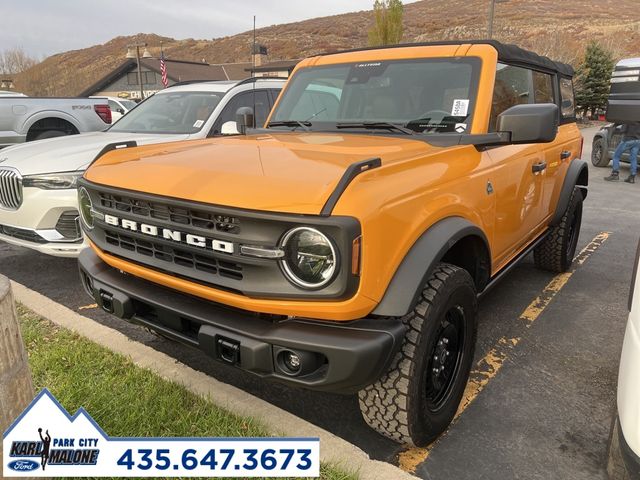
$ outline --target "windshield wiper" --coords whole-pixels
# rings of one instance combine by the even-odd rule
[[[306,131],[310,131],[309,127],[313,124],[308,121],[292,120],[287,120],[285,121],[275,121],[268,124],[269,127],[275,126],[279,126],[294,127],[294,129],[300,127]]]
[[[414,135],[415,131],[393,123],[387,122],[346,122],[342,123],[337,123],[335,128],[342,129],[356,128],[373,129],[379,129],[392,130],[403,133],[409,135]]]

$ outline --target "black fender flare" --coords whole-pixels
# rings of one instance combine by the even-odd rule
[[[431,275],[436,265],[455,244],[464,237],[471,236],[479,237],[483,241],[489,253],[489,243],[483,231],[477,226],[462,217],[448,217],[437,222],[422,234],[413,245],[397,269],[381,301],[372,313],[381,316],[402,316],[408,313],[415,305],[423,289],[426,282]]]
[[[551,220],[550,226],[555,226],[559,224],[567,208],[573,191],[576,186],[580,189],[583,196],[583,199],[587,197],[588,187],[589,170],[586,162],[582,160],[574,159],[569,166],[566,174],[564,180],[554,215]]]

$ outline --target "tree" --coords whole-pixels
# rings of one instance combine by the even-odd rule
[[[38,63],[38,62],[35,58],[31,57],[20,47],[15,47],[15,48],[3,50],[0,54],[0,74],[10,75],[19,73],[24,71]]]
[[[370,30],[368,36],[369,42],[369,46],[380,46],[400,43],[403,35],[403,5],[401,0],[375,0],[373,8],[375,19],[375,24]]]
[[[578,69],[576,79],[576,103],[578,108],[586,112],[594,113],[599,109],[603,109],[606,107],[610,86],[611,75],[615,64],[612,53],[596,41],[592,41],[587,46],[583,62]]]

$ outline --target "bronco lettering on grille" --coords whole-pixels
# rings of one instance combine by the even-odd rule
[[[189,234],[179,231],[142,223],[127,219],[123,219],[109,214],[105,214],[104,219],[105,223],[127,230],[136,232],[140,232],[146,235],[157,237],[161,237],[166,240],[170,240],[187,244],[192,246],[209,249],[217,252],[228,253],[234,253],[234,243],[214,239],[210,239],[199,235]]]

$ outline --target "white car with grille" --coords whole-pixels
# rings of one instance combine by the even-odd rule
[[[254,107],[256,124],[262,125],[286,80],[280,79],[249,79],[242,81],[202,82],[170,87],[148,98],[106,131],[56,138],[0,149],[0,240],[15,245],[31,248],[47,254],[64,257],[76,257],[86,245],[79,225],[76,183],[90,163],[107,146],[134,142],[138,145],[204,138],[220,134],[225,123],[225,132],[232,131],[237,109],[241,107]]]

